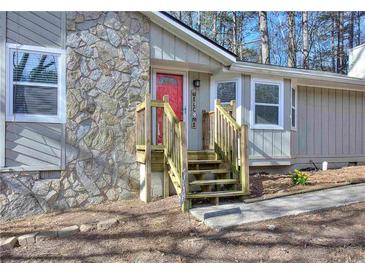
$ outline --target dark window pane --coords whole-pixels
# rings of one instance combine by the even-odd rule
[[[274,85],[257,83],[255,85],[255,102],[258,103],[278,104],[279,104],[279,87],[278,85]]]
[[[255,114],[255,123],[258,124],[269,124],[278,125],[279,123],[279,107],[275,106],[266,106],[256,105]]]
[[[165,84],[169,84],[172,85],[177,86],[177,80],[175,78],[167,76],[164,76],[160,78],[159,83],[163,85]]]
[[[292,106],[295,107],[296,105],[296,100],[295,102],[296,97],[295,99],[295,93],[296,93],[294,88],[292,88]]]
[[[217,99],[220,99],[222,103],[228,103],[232,100],[236,100],[236,82],[225,82],[221,83],[218,83],[217,86]]]
[[[53,115],[57,115],[57,88],[51,87],[46,87],[24,86],[14,85],[13,109],[13,114],[36,114]]]
[[[295,129],[296,125],[295,123],[296,123],[295,119],[296,121],[296,114],[295,109],[292,108],[292,128],[293,126]]]
[[[40,83],[57,84],[58,82],[58,76],[57,71],[58,65],[57,56],[45,53],[33,53],[21,51],[16,51],[12,52],[13,72],[13,81],[34,82]]]

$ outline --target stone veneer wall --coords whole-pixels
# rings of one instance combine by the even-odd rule
[[[130,198],[139,188],[139,170],[135,160],[135,117],[134,112],[136,105],[143,100],[144,93],[149,90],[149,69],[150,65],[149,48],[149,22],[142,14],[134,12],[68,12],[67,17],[67,106],[66,141],[66,165],[60,179],[40,180],[38,172],[22,172],[0,173],[0,207],[1,219],[5,219],[103,202]]]

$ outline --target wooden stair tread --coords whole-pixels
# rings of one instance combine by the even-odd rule
[[[188,174],[203,174],[201,173],[211,174],[228,173],[231,171],[227,169],[200,169],[198,170],[190,170],[189,169]]]
[[[223,184],[234,184],[239,183],[239,180],[237,179],[216,179],[214,180],[197,180],[190,182],[189,181],[189,185],[206,185]]]
[[[204,159],[200,159],[198,160],[188,160],[188,164],[220,164],[224,162],[221,160],[216,160]]]
[[[187,194],[187,197],[185,197],[189,199],[198,198],[205,198],[224,197],[229,197],[240,196],[244,195],[244,192],[240,191],[217,191],[215,192],[209,192],[191,193]]]
[[[188,160],[208,160],[208,159],[212,160],[216,159],[216,153],[212,150],[202,150],[200,151],[188,151]]]

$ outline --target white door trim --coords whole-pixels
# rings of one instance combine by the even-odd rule
[[[188,115],[187,117],[189,107],[188,104],[188,71],[180,70],[172,68],[168,68],[152,67],[152,85],[151,89],[152,93],[152,99],[156,99],[156,77],[157,73],[174,74],[183,76],[183,121],[185,122],[186,128],[186,136],[187,148],[188,146],[188,136],[189,122]],[[152,130],[153,137],[152,135],[152,140],[155,145],[156,141],[156,111],[152,111],[152,122],[153,128],[152,126]]]

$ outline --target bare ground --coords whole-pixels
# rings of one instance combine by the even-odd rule
[[[146,204],[137,200],[116,202],[55,214],[46,214],[1,224],[1,238],[37,230],[50,230],[65,226],[101,220],[117,216],[123,220],[117,227],[104,231],[83,232],[69,238],[48,240],[26,247],[18,247],[8,251],[0,251],[0,261],[5,262],[365,262],[365,202],[349,206],[316,213],[284,218],[241,226],[236,228],[219,232],[209,229],[178,208],[176,196]],[[268,225],[276,225],[274,230],[268,229]]]
[[[264,197],[280,196],[297,192],[309,191],[338,186],[353,183],[365,183],[365,166],[353,166],[349,167],[345,167],[340,169],[333,169],[325,171],[312,171],[304,172],[309,176],[308,185],[293,185],[290,175],[262,174],[257,174],[250,176],[250,183],[251,197]]]

